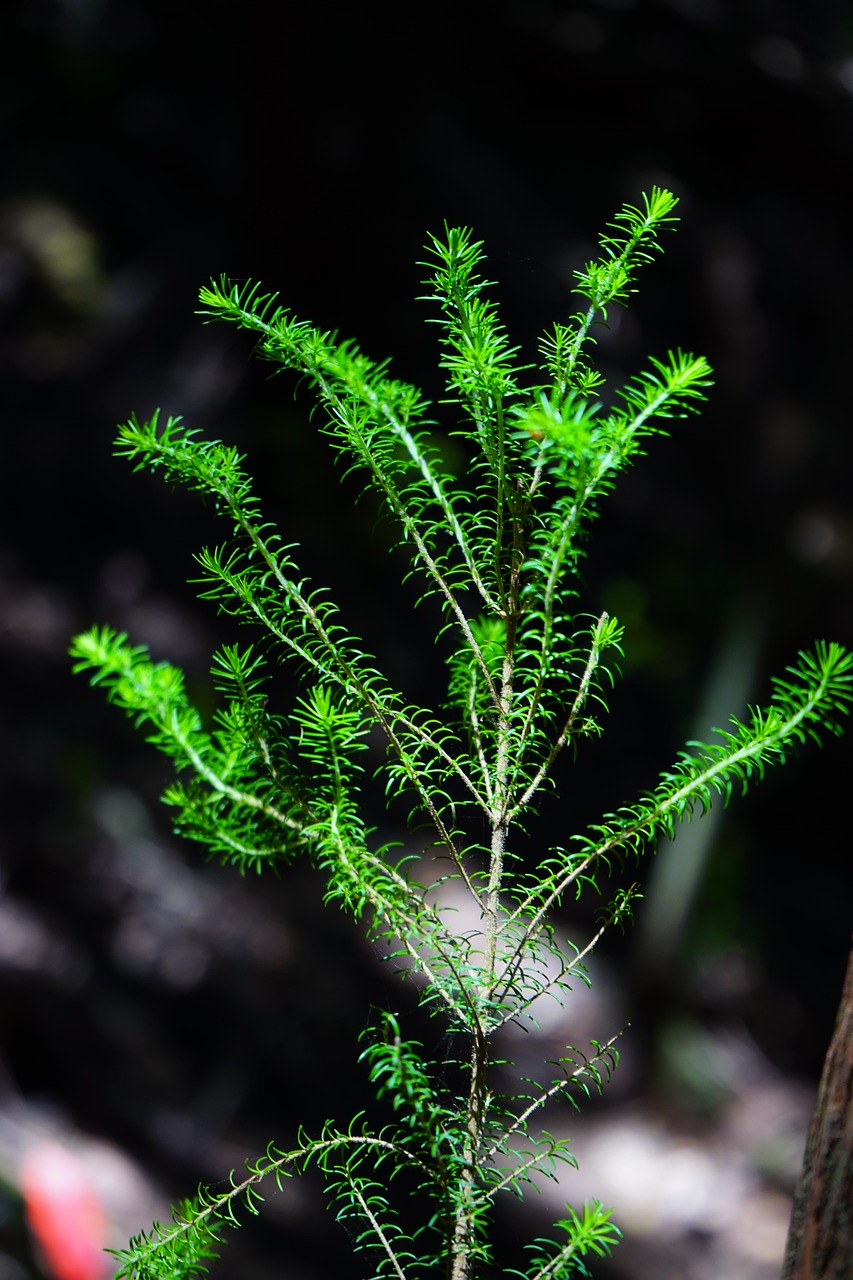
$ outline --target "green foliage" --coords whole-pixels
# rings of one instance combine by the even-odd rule
[[[544,1108],[560,1098],[574,1105],[605,1085],[617,1060],[614,1037],[586,1053],[569,1046],[549,1077],[508,1088],[495,1037],[505,1024],[532,1021],[536,999],[566,999],[603,932],[629,920],[636,889],[622,888],[600,908],[598,932],[581,947],[557,935],[553,912],[568,896],[597,891],[599,874],[719,799],[724,803],[821,731],[836,734],[850,702],[853,659],[836,644],[820,643],[775,681],[770,703],[731,723],[709,743],[690,743],[649,793],[521,864],[516,833],[528,832],[558,755],[599,734],[624,635],[617,619],[577,612],[578,570],[600,502],[653,436],[701,406],[711,373],[704,358],[673,350],[600,399],[603,378],[590,362],[594,327],[633,292],[638,269],[652,260],[677,200],[656,187],[638,208],[625,206],[600,240],[601,254],[575,276],[585,307],[542,338],[538,366],[520,363],[482,277],[483,249],[467,229],[448,228],[428,244],[426,299],[433,307],[454,431],[466,442],[466,480],[455,474],[432,436],[431,405],[350,342],[295,318],[255,284],[215,281],[201,291],[202,315],[252,331],[261,356],[309,383],[323,412],[321,430],[390,516],[422,595],[437,600],[449,645],[446,700],[439,711],[415,704],[389,682],[324,590],[308,581],[291,546],[265,521],[240,453],[171,419],[129,422],[118,430],[118,456],[211,498],[225,541],[198,554],[200,595],[253,629],[252,645],[222,647],[212,661],[220,707],[209,726],[188,699],[183,674],[105,626],[74,640],[75,671],[85,671],[176,766],[165,797],[179,828],[225,862],[256,871],[308,857],[324,873],[327,897],[350,911],[420,978],[420,996],[443,1022],[455,1059],[439,1063],[387,1013],[371,1031],[362,1058],[389,1123],[375,1132],[363,1116],[266,1156],[223,1195],[202,1194],[119,1254],[119,1275],[144,1280],[202,1275],[241,1204],[254,1212],[261,1186],[316,1164],[325,1176],[330,1201],[373,1276],[402,1279],[441,1272],[461,1280],[492,1264],[491,1230],[496,1200],[575,1163],[567,1142],[541,1128]],[[377,843],[363,816],[365,738],[371,730],[382,734],[388,751],[379,776],[388,798],[402,796],[441,873],[430,885],[412,878],[408,857]],[[609,1212],[592,1202],[556,1222],[554,1238],[531,1245],[526,1280],[580,1276],[618,1240]],[[302,689],[291,708],[268,709],[267,657],[288,661]],[[470,899],[478,925],[459,928],[442,899],[449,879]],[[392,1202],[397,1186],[416,1197],[422,1225],[412,1232]]]

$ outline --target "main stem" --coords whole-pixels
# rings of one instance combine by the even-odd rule
[[[491,833],[489,879],[483,902],[486,930],[484,962],[480,975],[477,1021],[473,1036],[468,1097],[466,1107],[465,1144],[453,1240],[451,1280],[469,1280],[474,1241],[476,1177],[486,1121],[487,1073],[489,1062],[489,1036],[496,1023],[491,1006],[495,986],[500,896],[509,822],[510,802],[509,786],[511,755],[510,717],[513,697],[515,648],[519,616],[521,566],[523,559],[520,520],[516,517],[513,522],[513,547],[506,615],[506,633],[499,699],[499,732],[494,774],[495,780],[490,817]]]

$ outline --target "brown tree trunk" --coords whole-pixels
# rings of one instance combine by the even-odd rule
[[[827,1054],[808,1137],[803,1169],[796,1191],[782,1280],[851,1280],[853,1276],[853,953],[851,949],[835,1031]]]

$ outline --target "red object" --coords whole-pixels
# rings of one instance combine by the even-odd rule
[[[54,1142],[46,1142],[33,1147],[24,1157],[21,1168],[21,1186],[28,1224],[37,1242],[49,1275],[55,1280],[105,1280],[109,1260],[103,1251],[105,1243],[105,1223],[103,1211],[85,1166],[70,1150]]]

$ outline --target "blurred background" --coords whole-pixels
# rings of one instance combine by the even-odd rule
[[[2,806],[0,810],[0,1280],[99,1280],[97,1267],[61,1274],[31,1239],[20,1193],[27,1154],[59,1143],[97,1198],[114,1246],[201,1182],[220,1184],[250,1156],[365,1105],[356,1045],[374,1003],[408,1012],[414,1003],[347,920],[323,908],[311,868],[245,881],[173,838],[158,799],[169,773],[102,697],[69,673],[68,636],[95,621],[111,623],[187,670],[195,697],[209,705],[208,655],[227,632],[192,592],[193,552],[220,536],[202,504],[111,458],[115,423],[158,406],[247,452],[270,516],[410,695],[434,705],[440,696],[429,612],[416,612],[388,526],[350,480],[341,486],[303,392],[251,359],[250,341],[195,317],[197,288],[213,275],[259,278],[300,316],[337,329],[438,398],[435,334],[417,297],[426,232],[461,222],[483,237],[509,333],[531,354],[541,328],[571,311],[570,281],[617,207],[658,183],[679,193],[682,224],[598,346],[602,367],[617,382],[672,346],[706,354],[717,380],[703,418],[678,424],[618,486],[595,529],[583,608],[614,611],[627,626],[626,658],[602,743],[587,748],[544,818],[557,839],[647,787],[683,743],[768,695],[769,680],[818,636],[853,644],[849,297],[853,296],[849,222],[853,136],[853,15],[845,0],[503,0],[406,5],[138,0],[5,0],[0,10],[2,168],[0,172],[0,375],[4,428],[0,595]],[[501,1267],[519,1265],[521,1245],[588,1194],[614,1205],[625,1243],[594,1274],[619,1280],[771,1280],[779,1274],[790,1199],[850,943],[849,740],[831,741],[682,836],[639,870],[646,896],[633,931],[602,946],[591,988],[515,1051],[530,1074],[564,1045],[624,1032],[621,1065],[603,1101],[577,1117],[566,1105],[548,1117],[553,1131],[573,1134],[581,1170],[501,1215]],[[329,1226],[319,1185],[293,1182],[228,1244],[216,1275],[253,1280],[359,1275],[344,1229]],[[592,918],[579,909],[565,924],[581,940]],[[285,708],[293,694],[285,671],[275,692]]]

